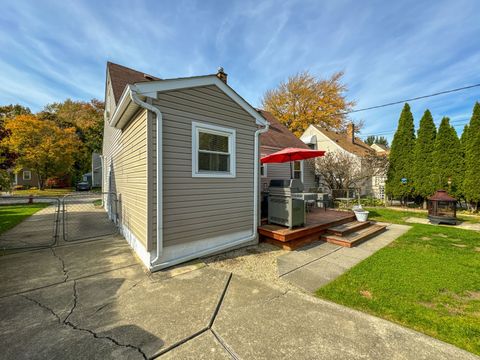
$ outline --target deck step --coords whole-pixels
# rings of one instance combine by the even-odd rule
[[[331,235],[322,235],[321,239],[330,243],[331,243],[346,247],[352,247],[381,233],[386,229],[387,225],[371,224],[368,227],[355,231],[343,236]]]
[[[353,221],[328,228],[327,231],[329,234],[343,237],[353,232],[355,232],[368,227],[372,224],[368,221],[365,222]]]

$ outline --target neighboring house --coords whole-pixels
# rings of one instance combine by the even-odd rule
[[[262,191],[268,188],[270,180],[275,179],[283,179],[298,178],[303,182],[305,191],[316,190],[318,185],[315,181],[315,172],[310,162],[296,161],[290,167],[290,163],[271,163],[261,165],[261,187]],[[304,143],[282,124],[270,113],[266,111],[260,110],[260,112],[263,116],[270,124],[269,130],[260,136],[261,146],[260,151],[262,157],[281,150],[288,147],[299,148],[309,148]]]
[[[385,172],[384,174],[380,174],[373,176],[372,181],[372,192],[376,198],[380,199],[385,200],[385,184],[387,179],[387,175]],[[382,144],[377,144],[375,143],[371,145],[372,150],[373,148],[377,154],[377,155],[386,156],[388,157],[390,151],[388,147]]]
[[[118,198],[119,220],[121,231],[146,266],[153,271],[195,258],[224,250],[256,243],[259,218],[259,135],[269,125],[263,116],[227,85],[227,76],[221,68],[217,74],[164,80],[112,63],[108,63],[106,77],[106,102],[103,148],[103,191],[116,193]]]
[[[349,124],[346,132],[340,132],[331,130],[315,125],[310,125],[302,135],[300,139],[308,146],[313,149],[320,149],[329,152],[341,151],[346,152],[359,159],[368,155],[375,154],[375,150],[360,139],[354,135],[355,131],[353,124]],[[366,180],[359,186],[361,195],[371,195],[377,198],[383,198],[383,194],[380,191],[383,185],[383,191],[384,193],[384,179],[382,184],[377,177],[373,177]],[[317,169],[317,173],[321,173],[321,169]]]
[[[13,186],[34,187],[38,187],[39,183],[38,182],[38,177],[35,172],[27,168],[24,168],[19,171],[13,173]]]
[[[101,187],[102,185],[102,156],[99,154],[93,151],[92,156],[92,161],[91,182],[91,186],[95,188],[97,187]]]
[[[21,186],[25,188],[38,187],[39,185],[39,179],[36,173],[32,169],[24,168],[19,171],[15,172],[11,169],[12,181],[12,186]],[[45,181],[45,187],[50,188],[62,188],[71,186],[70,180],[70,176],[68,175],[62,175],[49,178]]]
[[[375,150],[377,154],[381,154],[388,155],[389,153],[389,148],[386,146],[382,144],[379,144],[375,143],[371,145],[371,148]]]

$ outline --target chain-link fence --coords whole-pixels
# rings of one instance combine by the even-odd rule
[[[118,232],[117,222],[118,224],[117,198],[115,193],[92,193],[74,193],[67,195],[62,199],[63,219],[63,240],[68,242],[95,238],[114,234]]]
[[[67,242],[97,238],[118,233],[119,218],[117,209],[118,205],[116,193],[80,193],[76,192],[62,197],[16,196],[0,196],[0,250],[6,252],[18,250],[41,249],[60,245],[63,241]]]
[[[0,235],[0,249],[4,250],[17,250],[42,248],[54,246],[58,241],[58,237],[60,233],[61,211],[61,199],[54,197],[40,197],[26,196],[22,197],[0,196],[0,208],[2,215],[1,223],[2,231]]]

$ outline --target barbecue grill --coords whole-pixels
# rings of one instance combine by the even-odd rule
[[[268,203],[268,222],[285,226],[291,227],[305,225],[305,200],[302,194],[303,188],[302,182],[298,179],[292,179],[288,180],[270,180]]]

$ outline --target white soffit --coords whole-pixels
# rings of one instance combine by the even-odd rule
[[[266,126],[268,123],[259,112],[248,103],[230,87],[214,75],[205,76],[171,79],[137,83],[134,85],[138,90],[140,95],[152,97],[156,97],[156,93],[166,91],[167,91],[213,85],[216,86],[253,117],[254,117],[258,125]]]

